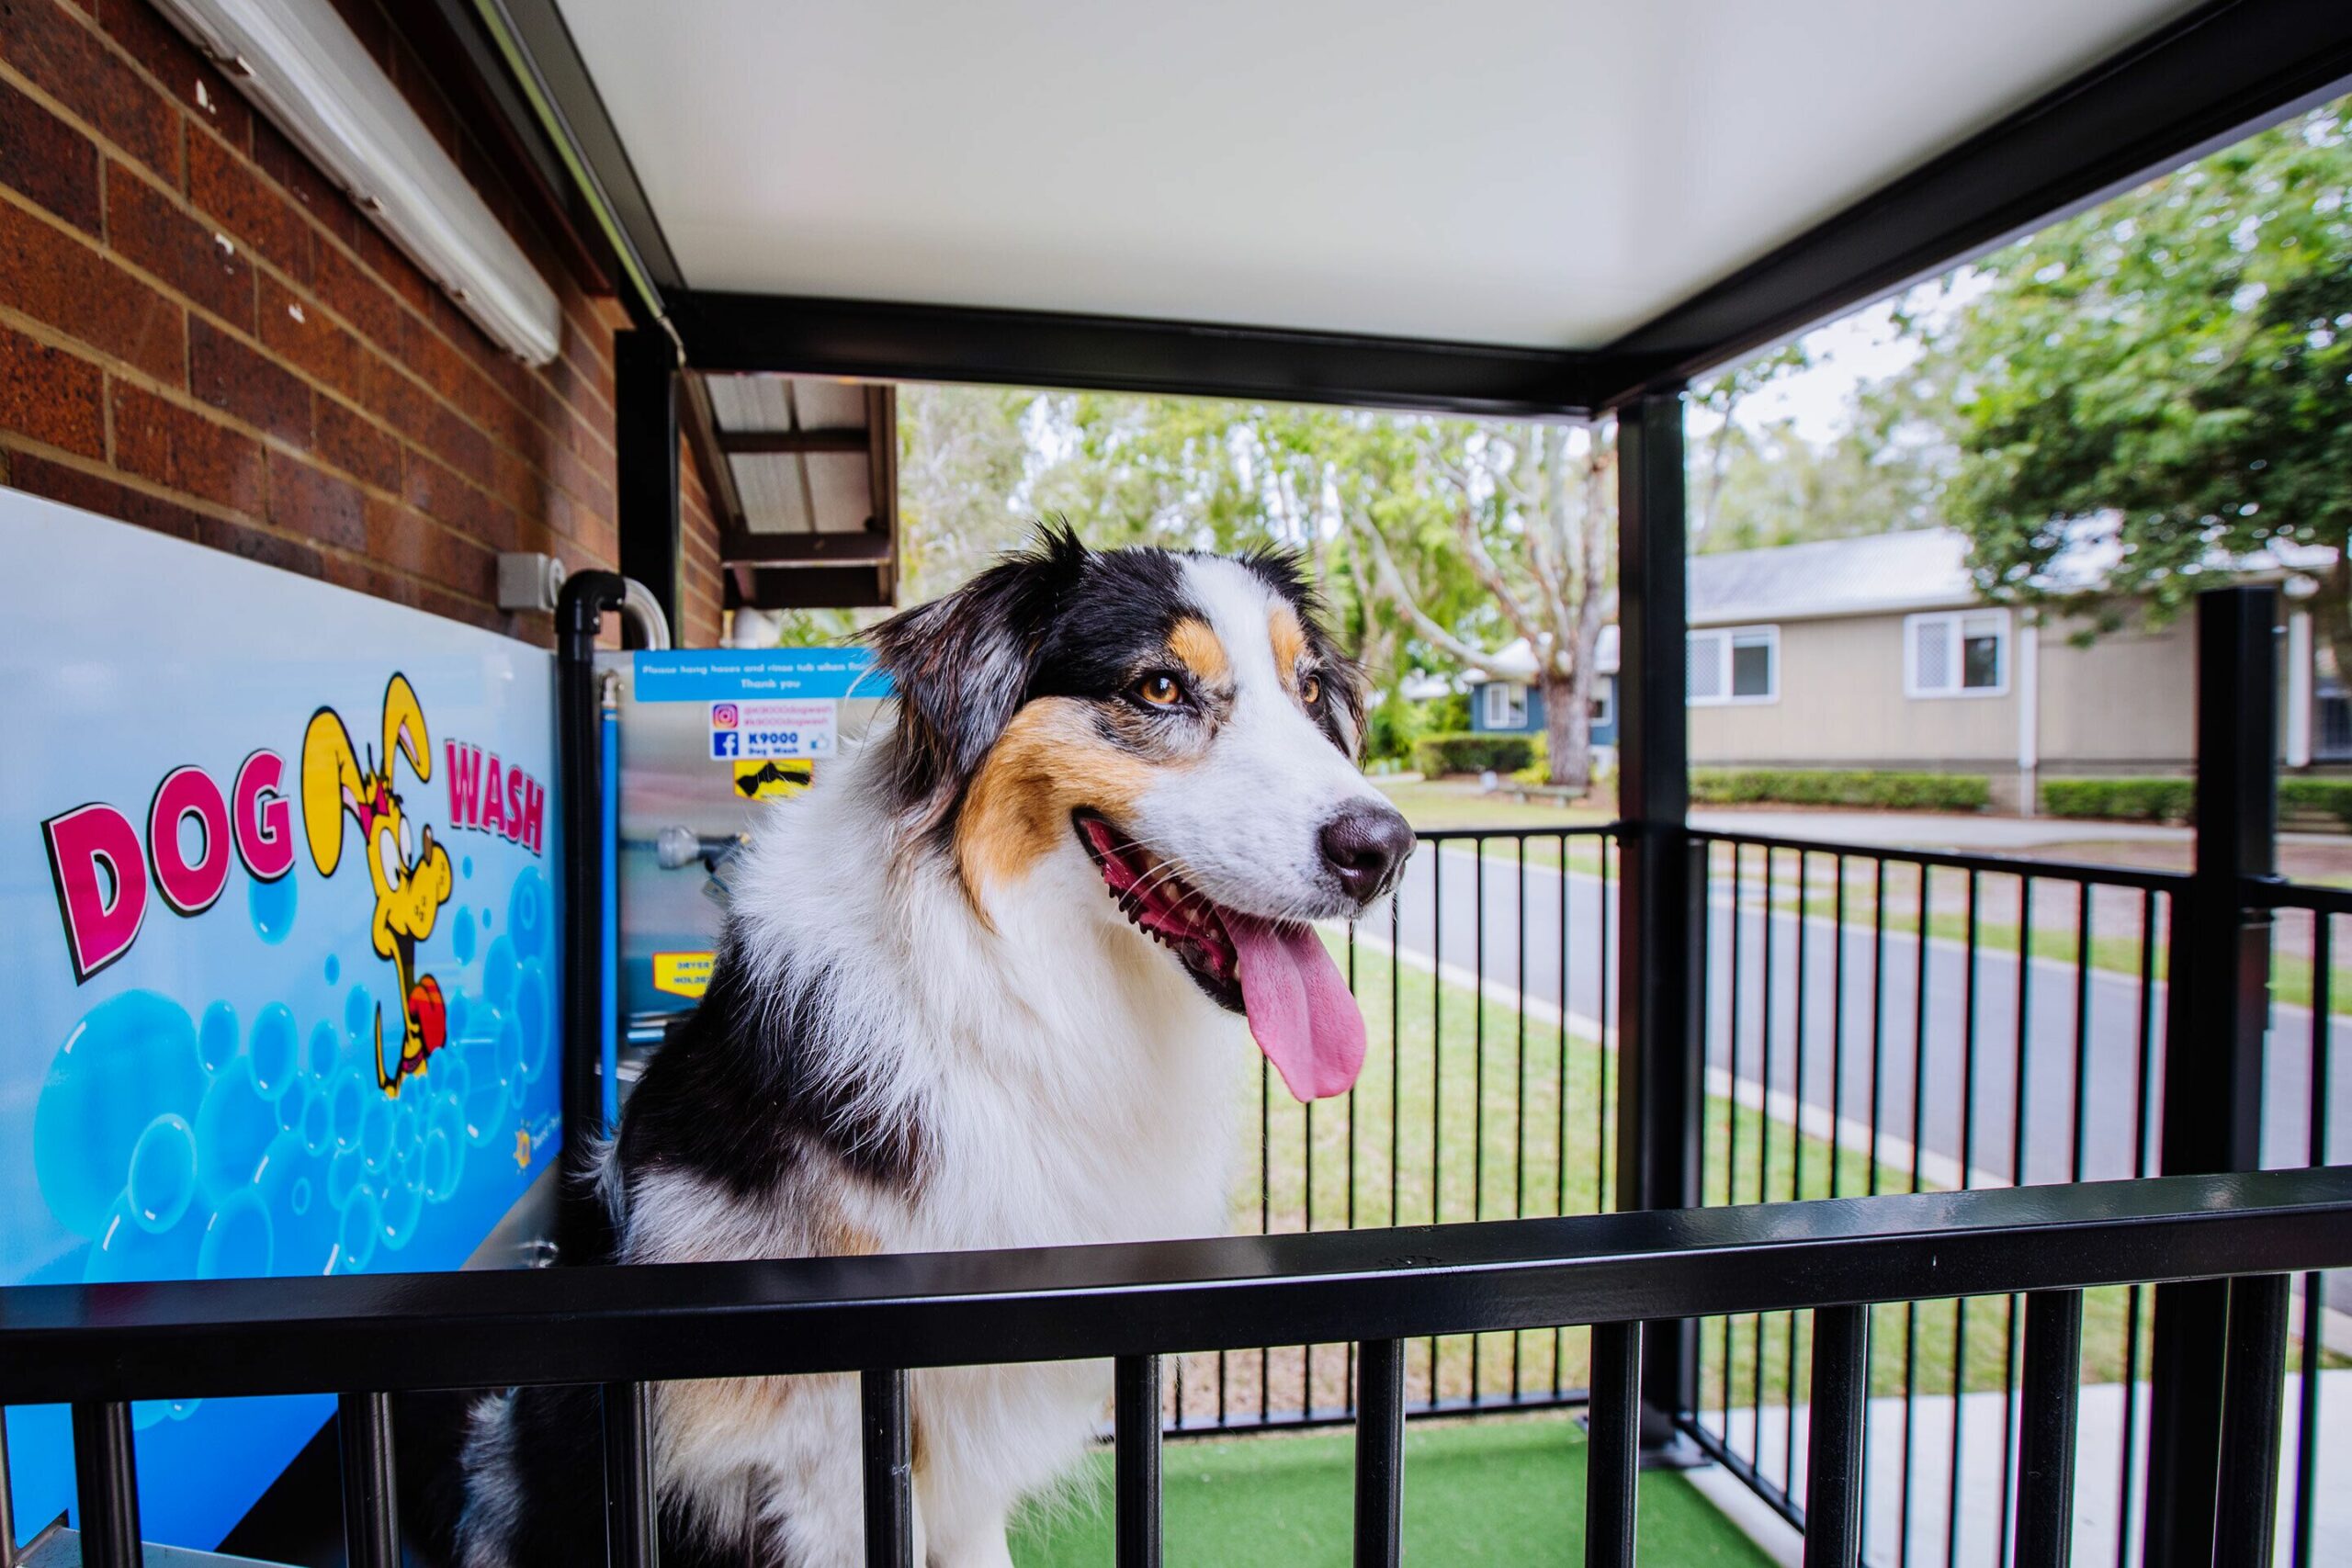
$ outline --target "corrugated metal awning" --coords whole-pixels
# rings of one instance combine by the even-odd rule
[[[715,426],[715,442],[735,490],[741,515],[722,529],[721,560],[728,569],[729,604],[769,609],[888,606],[896,601],[898,536],[896,390],[888,386],[812,378],[713,375],[701,378]]]

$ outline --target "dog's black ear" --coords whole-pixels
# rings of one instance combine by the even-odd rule
[[[899,804],[927,828],[942,821],[1026,696],[1055,609],[1083,571],[1090,554],[1067,523],[1040,527],[1027,548],[1005,558],[950,594],[903,613],[867,632],[878,666],[890,675],[898,699],[898,723],[892,738],[894,785]]]

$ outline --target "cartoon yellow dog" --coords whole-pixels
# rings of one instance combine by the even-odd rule
[[[371,930],[374,952],[393,964],[402,1004],[403,1035],[396,1066],[386,1069],[380,1002],[376,1010],[375,1054],[379,1085],[388,1096],[396,1096],[406,1077],[424,1072],[430,1055],[447,1041],[447,1004],[435,976],[416,974],[416,946],[432,934],[439,909],[453,895],[450,861],[426,824],[413,838],[400,796],[392,788],[394,754],[405,755],[420,784],[431,778],[432,750],[421,705],[405,675],[394,673],[383,699],[381,767],[371,751],[364,769],[340,716],[331,707],[316,710],[308,726],[302,752],[301,790],[307,840],[313,863],[322,875],[333,875],[343,854],[345,813],[358,823],[376,901]]]

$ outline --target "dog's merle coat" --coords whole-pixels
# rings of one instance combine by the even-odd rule
[[[1235,1021],[1213,991],[1126,923],[1071,826],[1075,811],[1115,822],[1219,905],[1277,919],[1352,916],[1365,900],[1336,892],[1316,837],[1335,810],[1387,810],[1351,766],[1362,700],[1289,557],[1211,558],[1136,549],[1090,553],[1066,530],[872,634],[899,694],[895,719],[795,799],[769,807],[736,888],[707,994],[637,1084],[605,1175],[620,1260],[636,1262],[1040,1245],[1213,1233],[1222,1228],[1238,1048]],[[664,1563],[826,1568],[861,1560],[854,1382],[832,1378],[662,1386],[655,1411]],[[432,1555],[470,1568],[566,1568],[601,1557],[599,1425],[593,1389],[544,1389],[471,1396],[462,1415],[463,1476],[427,1478],[411,1499]],[[916,1373],[917,1525],[938,1568],[1005,1564],[1004,1518],[1019,1496],[1050,1483],[1082,1449],[1108,1392],[1104,1368],[1049,1366]],[[421,1426],[402,1439],[403,1457],[433,1443]]]

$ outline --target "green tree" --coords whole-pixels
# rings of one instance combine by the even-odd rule
[[[2125,600],[2146,600],[2159,617],[2175,612],[2231,559],[2282,542],[2334,548],[2311,607],[2342,669],[2352,669],[2352,572],[2344,557],[2352,523],[2352,99],[2345,100],[2251,138],[2015,244],[1982,265],[1990,284],[1930,336],[1931,367],[1952,388],[1951,429],[1962,453],[1945,506],[1973,540],[1973,562],[1988,591],[2113,615]],[[2112,536],[2117,558],[2095,585],[2052,571],[2062,556],[2098,536]]]

